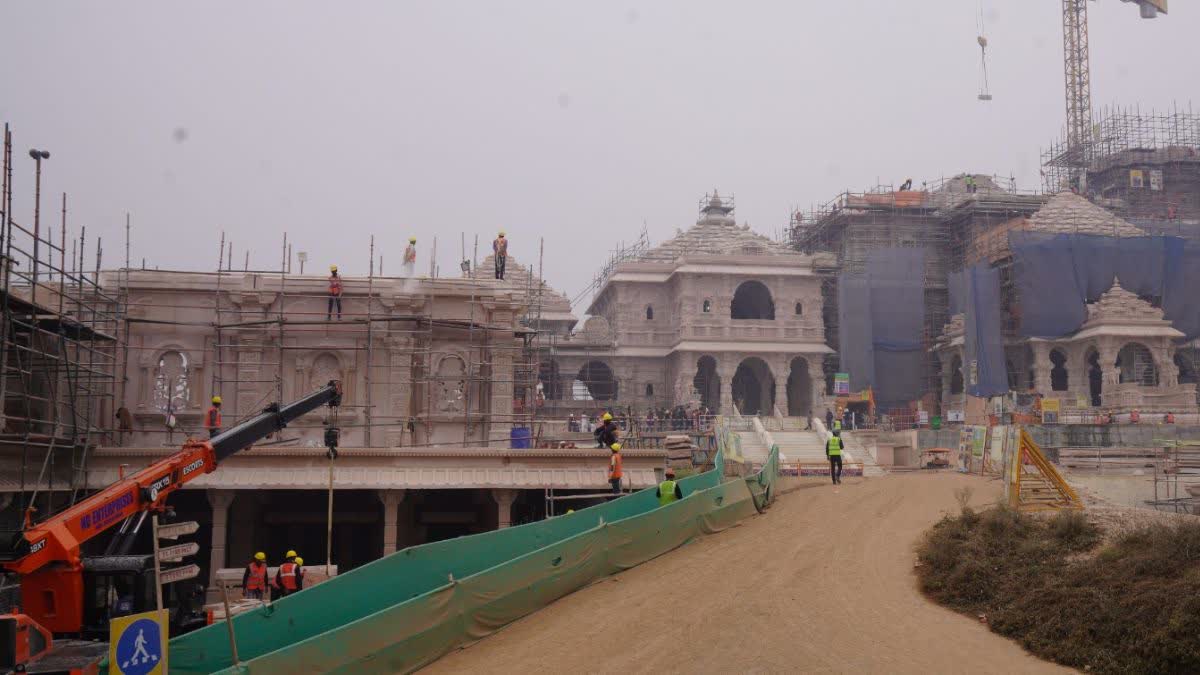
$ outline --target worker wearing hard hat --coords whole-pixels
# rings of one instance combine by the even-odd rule
[[[302,560],[294,550],[288,550],[285,556],[285,562],[279,566],[276,576],[276,586],[281,590],[282,594],[286,596],[301,590],[303,581]]]
[[[602,424],[596,428],[593,432],[598,444],[597,448],[611,447],[611,445],[618,442],[618,434],[617,427],[610,413],[605,412],[602,417]]]
[[[205,428],[208,432],[209,438],[213,438],[220,433],[222,424],[221,413],[222,398],[218,395],[214,395],[211,399],[211,406],[207,411],[204,418],[204,424]]]
[[[665,480],[660,483],[656,490],[656,495],[660,506],[665,506],[683,498],[682,490],[679,484],[675,479],[676,475],[673,468],[668,467],[665,472]]]
[[[245,569],[242,582],[243,597],[262,600],[268,584],[268,571],[265,553],[257,551]]]
[[[493,242],[495,277],[498,280],[503,280],[505,273],[505,267],[507,256],[507,250],[508,242],[505,236],[505,232],[502,230],[498,232],[497,238]]]
[[[623,477],[622,457],[620,451],[622,447],[620,443],[613,443],[610,447],[611,452],[609,469],[608,474],[609,481],[613,492],[618,494],[622,492],[621,486]]]
[[[402,263],[403,276],[411,278],[415,276],[416,250],[417,237],[413,236],[409,238],[409,242],[403,254],[403,265]]]
[[[342,311],[342,303],[341,298],[343,291],[343,284],[336,265],[331,265],[330,269],[331,273],[329,279],[329,293],[327,305],[327,321],[332,320],[332,316],[335,305],[337,310],[337,317],[340,322]]]
[[[840,436],[840,430],[835,429],[826,444],[826,454],[830,464],[831,477],[833,484],[841,484],[843,442]]]

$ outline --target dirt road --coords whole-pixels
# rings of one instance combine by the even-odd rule
[[[424,673],[702,672],[707,673],[764,672],[1012,673],[1068,671],[1036,659],[971,619],[933,605],[919,594],[912,570],[915,542],[943,513],[956,510],[955,489],[972,486],[977,504],[993,501],[999,494],[999,484],[978,478],[942,472],[847,480],[841,487],[815,483],[783,496],[765,515],[753,517],[740,526],[706,538],[571,595],[468,648],[446,656]]]

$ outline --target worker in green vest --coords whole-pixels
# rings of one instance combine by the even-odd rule
[[[831,476],[833,484],[841,484],[842,462],[842,456],[843,444],[841,439],[839,430],[834,430],[826,445],[826,451],[827,457],[830,463]]]
[[[667,468],[665,472],[665,480],[661,482],[656,490],[656,495],[659,501],[660,506],[664,506],[683,498],[683,496],[680,486],[675,480],[675,471],[671,468]]]

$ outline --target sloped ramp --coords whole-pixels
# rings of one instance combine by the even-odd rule
[[[772,461],[757,475],[724,483],[716,470],[682,480],[686,499],[660,508],[652,490],[644,490],[605,504],[536,523],[409,548],[259,610],[234,617],[241,667],[233,668],[226,625],[213,625],[171,641],[172,673],[300,673],[304,672],[389,673],[413,671],[456,647],[479,639],[507,624],[596,579],[636,565],[668,551],[701,534],[719,531],[754,513],[756,504],[770,499],[778,462]]]

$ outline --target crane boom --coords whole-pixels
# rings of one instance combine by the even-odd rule
[[[130,518],[146,512],[164,510],[167,495],[200,476],[215,471],[219,462],[248,447],[257,440],[283,428],[291,421],[324,405],[340,406],[340,382],[332,381],[319,390],[285,406],[273,404],[257,415],[208,440],[189,439],[179,451],[121,480],[43,521],[18,532],[0,532],[0,569],[21,575],[22,596],[26,612],[55,633],[77,632],[81,621],[80,610],[83,594],[81,545]]]

